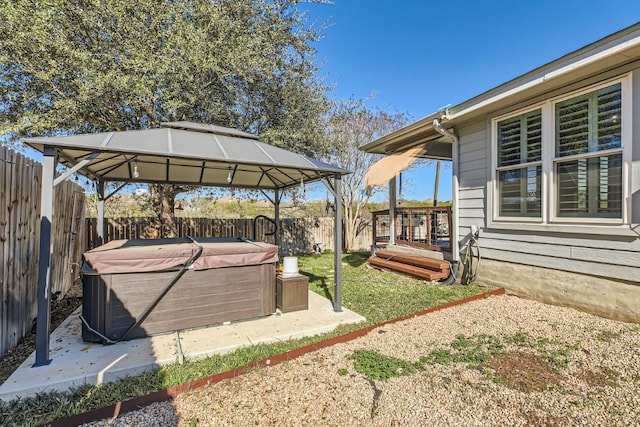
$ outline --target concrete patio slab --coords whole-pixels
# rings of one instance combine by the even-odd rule
[[[309,309],[305,310],[273,315],[258,319],[192,330],[187,330],[104,346],[100,344],[82,342],[81,334],[80,308],[68,318],[51,334],[50,349],[51,364],[34,368],[35,353],[31,354],[19,368],[0,386],[0,399],[6,401],[35,395],[40,392],[57,390],[64,391],[73,386],[108,383],[127,376],[136,375],[185,359],[196,359],[211,355],[228,353],[240,347],[314,335],[335,329],[338,325],[363,322],[365,318],[344,308],[340,313],[334,312],[330,301],[309,290]]]

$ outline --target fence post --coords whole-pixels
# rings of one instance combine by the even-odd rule
[[[96,187],[98,199],[97,204],[97,222],[96,227],[97,233],[96,246],[101,246],[104,242],[104,194],[105,184],[103,180],[98,180]]]

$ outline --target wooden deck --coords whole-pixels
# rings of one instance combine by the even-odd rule
[[[428,249],[433,251],[450,252],[452,246],[450,229],[452,229],[450,206],[438,206],[434,207],[406,207],[402,208],[396,207],[394,226],[396,243],[417,248]],[[391,229],[389,210],[372,211],[373,236],[372,247],[378,246],[389,242]]]

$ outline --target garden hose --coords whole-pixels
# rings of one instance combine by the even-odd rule
[[[469,238],[464,248],[460,251],[461,261],[463,268],[460,280],[461,284],[466,285],[474,283],[478,276],[479,272],[479,267],[481,258],[478,240],[479,240],[479,229],[472,226]]]
[[[445,285],[450,285],[454,284],[456,280],[459,267],[459,263],[456,261],[451,261],[450,263],[449,261],[450,269],[450,275],[444,281],[440,282]]]

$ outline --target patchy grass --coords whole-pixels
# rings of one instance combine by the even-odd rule
[[[501,385],[527,393],[538,391],[543,391],[557,387],[563,379],[559,372],[560,367],[553,358],[554,350],[549,348],[551,341],[533,340],[526,334],[519,333],[511,336],[496,336],[483,334],[474,336],[457,335],[448,348],[440,348],[432,351],[415,363],[381,354],[376,351],[364,350],[357,350],[348,358],[354,361],[354,369],[370,380],[386,380],[393,377],[412,374],[417,371],[425,371],[428,365],[440,364],[447,365],[456,363],[466,364],[468,369],[478,369],[487,375],[487,379]],[[611,380],[617,378],[614,372],[604,370],[599,373],[584,371],[585,380],[607,385],[611,385]],[[571,356],[569,349],[567,357]]]
[[[538,391],[544,391],[555,387],[559,385],[563,378],[560,374],[558,374],[551,363],[543,357],[535,353],[524,351],[515,351],[493,357],[487,365],[493,370],[493,374],[495,381],[507,387],[527,393]]]
[[[577,374],[577,377],[585,382],[592,387],[618,387],[618,380],[620,373],[613,369],[604,366],[600,366],[598,371],[588,370],[590,369],[584,369]]]
[[[607,330],[601,330],[603,331],[599,331],[596,337],[598,340],[609,343],[610,342],[615,339],[617,339],[620,335],[620,333],[614,332]]]
[[[553,416],[548,414],[542,413],[535,413],[532,411],[528,411],[523,414],[528,426],[545,427],[553,427],[570,425],[572,420],[567,417],[557,416]]]
[[[487,374],[488,379],[496,383],[525,392],[540,391],[555,387],[559,384],[562,378],[558,371],[567,367],[573,350],[579,349],[579,344],[571,345],[554,340],[544,339],[533,339],[526,333],[521,332],[508,336],[479,335],[471,336],[458,335],[451,343],[449,347],[436,349],[420,359],[415,366],[422,371],[430,364],[442,364],[463,363],[474,369],[478,368]],[[483,369],[489,367],[491,371]]]
[[[410,363],[400,359],[384,355],[374,350],[363,350],[361,349],[356,351],[348,358],[354,361],[354,369],[370,380],[376,380],[385,381],[390,378],[412,374],[417,369]]]
[[[459,334],[451,344],[451,348],[439,349],[433,351],[428,355],[420,359],[419,366],[423,366],[427,364],[440,364],[465,363],[474,367],[484,363],[490,360],[492,355],[500,352],[504,346],[497,337],[483,335],[468,337]]]
[[[243,348],[222,356],[218,355],[199,360],[165,366],[157,371],[99,386],[85,386],[73,389],[65,393],[43,393],[34,398],[18,400],[6,403],[0,402],[0,425],[37,425],[144,395],[192,380],[222,372],[290,350],[298,348],[368,326],[403,316],[445,303],[475,295],[487,290],[476,286],[448,286],[430,283],[398,274],[369,269],[366,263],[369,253],[353,253],[343,255],[343,305],[367,318],[366,324],[342,325],[332,332],[304,338],[268,344],[261,344]],[[299,256],[299,270],[310,277],[310,289],[332,300],[334,294],[333,271],[333,254]]]

